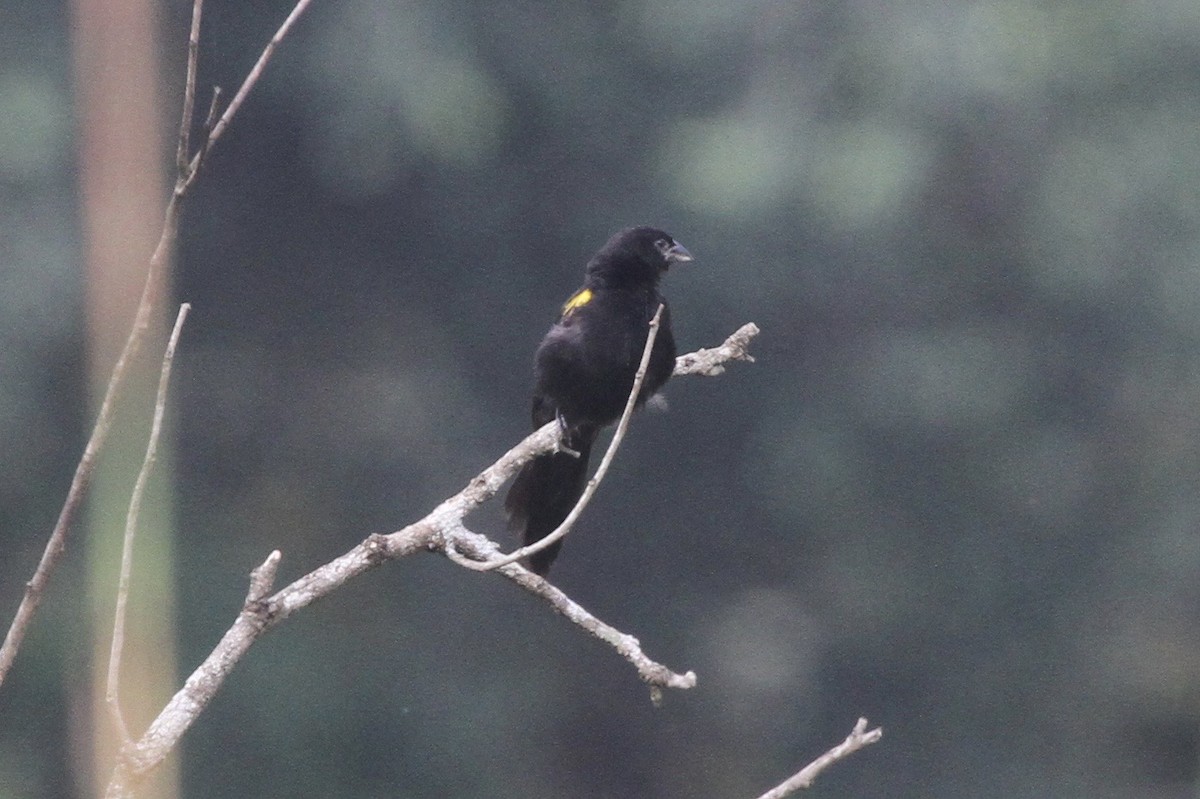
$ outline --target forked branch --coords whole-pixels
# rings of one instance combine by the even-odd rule
[[[423,518],[394,533],[371,535],[348,552],[268,596],[281,555],[276,550],[254,572],[243,609],[219,643],[174,696],[138,742],[124,749],[109,786],[109,797],[132,796],[132,786],[162,762],[211,701],[241,658],[260,636],[309,604],[335,591],[351,579],[383,563],[424,551],[439,551],[460,562],[463,555],[478,560],[494,560],[500,556],[499,548],[490,540],[467,529],[463,520],[471,511],[490,499],[528,461],[555,448],[559,430],[553,421],[533,433]],[[497,568],[496,572],[549,603],[554,610],[613,648],[635,668],[656,698],[663,689],[689,689],[696,683],[694,672],[677,673],[645,656],[637,639],[601,621],[550,583],[514,562]],[[719,365],[721,357],[713,356],[712,364]],[[739,357],[727,349],[727,359]]]
[[[136,360],[147,336],[166,265],[176,242],[182,201],[199,174],[204,158],[229,125],[243,102],[255,85],[276,48],[312,0],[299,0],[246,77],[230,105],[215,124],[211,124],[218,94],[214,91],[214,105],[205,124],[204,141],[194,154],[189,154],[191,128],[194,122],[195,90],[203,0],[194,0],[190,30],[183,108],[176,155],[177,173],[174,189],[167,201],[161,235],[149,261],[146,277],[133,325],[110,376],[95,424],[77,466],[65,500],[41,558],[30,580],[0,649],[0,686],[5,681],[44,594],[48,583],[66,549],[67,537],[90,485],[97,460],[108,437],[117,403],[124,389],[132,363]]]

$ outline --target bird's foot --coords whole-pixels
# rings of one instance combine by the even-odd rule
[[[559,431],[559,438],[556,444],[557,451],[575,458],[581,457],[581,453],[568,445],[570,433],[570,427],[562,413],[559,410],[556,415]]]

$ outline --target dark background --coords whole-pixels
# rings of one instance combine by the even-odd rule
[[[754,797],[845,736],[859,714],[885,726],[885,740],[823,776],[813,796],[998,797],[1193,797],[1197,789],[1200,730],[1200,5],[1191,0],[721,2],[475,3],[462,0],[337,0],[313,5],[220,145],[184,211],[174,295],[195,305],[178,359],[172,410],[179,680],[212,648],[241,605],[247,571],[278,547],[290,580],[375,533],[419,518],[527,433],[531,352],[592,253],[614,229],[643,222],[668,229],[698,257],[666,278],[681,352],[715,344],[747,320],[760,325],[756,364],[669,385],[670,412],[643,414],[552,576],[598,616],[640,637],[649,655],[700,679],[656,710],[627,664],[503,580],[466,572],[433,555],[386,565],[297,617],[255,646],[182,745],[183,796]],[[0,19],[0,600],[6,625],[52,525],[89,426],[73,95],[66,8],[39,0],[11,0]],[[74,548],[0,698],[0,795],[74,796],[85,610]],[[209,3],[200,84],[235,87],[290,6]],[[188,7],[163,9],[165,132],[174,124]],[[497,502],[470,523],[508,543]]]

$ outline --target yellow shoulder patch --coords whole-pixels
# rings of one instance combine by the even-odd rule
[[[562,315],[565,316],[574,310],[588,304],[593,298],[593,293],[591,289],[584,288],[577,292],[568,299],[562,308]]]

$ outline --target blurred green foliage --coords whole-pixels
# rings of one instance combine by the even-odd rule
[[[186,796],[755,796],[844,736],[860,713],[885,726],[885,740],[824,777],[822,795],[1082,797],[1194,796],[1200,750],[1200,5],[1190,0],[785,3],[648,0],[558,4],[354,0],[314,5],[213,157],[185,213],[176,293],[195,307],[176,365],[181,661],[188,671],[210,650],[241,604],[247,571],[277,546],[290,580],[372,533],[400,528],[459,487],[526,432],[530,353],[591,252],[618,226],[661,224],[698,256],[666,279],[682,349],[713,345],[746,320],[762,326],[755,365],[670,384],[670,413],[641,415],[611,476],[566,548],[553,577],[580,602],[641,639],[652,657],[699,672],[699,687],[655,710],[625,664],[507,585],[426,557],[384,568],[295,619],[255,647],[183,745]],[[0,10],[8,46],[0,56],[0,546],[0,607],[14,609],[54,519],[84,435],[78,212],[66,8],[22,0]],[[83,700],[84,637],[77,547],[0,697],[0,795],[74,796],[72,707]],[[200,85],[235,86],[288,7],[279,2],[208,8]],[[164,8],[165,86],[179,85],[188,9]],[[471,522],[504,539],[498,507]]]

